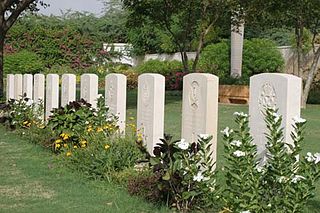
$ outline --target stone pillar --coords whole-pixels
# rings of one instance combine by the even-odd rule
[[[23,94],[26,94],[26,97],[32,100],[33,98],[33,75],[31,74],[24,74],[23,77]]]
[[[14,98],[17,99],[17,100],[22,98],[23,94],[23,78],[22,74],[15,74],[14,77]]]
[[[274,107],[279,109],[278,113],[282,116],[282,126],[284,129],[284,139],[286,143],[293,144],[290,134],[293,129],[292,125],[294,124],[293,117],[300,116],[301,93],[302,89],[302,79],[293,75],[276,73],[264,73],[262,74],[255,75],[250,78],[249,114],[250,116],[249,120],[250,130],[254,140],[257,145],[258,155],[264,162],[265,159],[266,149],[265,145],[267,140],[264,134],[267,130],[266,123],[265,125],[263,112],[266,107]]]
[[[34,76],[34,80],[33,97],[34,103],[35,103],[39,104],[42,100],[42,104],[44,104],[45,90],[45,76],[42,74],[35,74]]]
[[[45,116],[47,120],[52,113],[51,112],[52,109],[60,107],[59,106],[59,75],[55,74],[48,74],[46,80],[46,111]]]
[[[164,113],[165,91],[165,79],[163,75],[157,74],[141,74],[138,79],[138,95],[137,118],[137,133],[142,135],[143,140],[147,147],[148,152],[153,155],[153,150],[156,144],[160,143],[160,139],[164,137]]]
[[[212,143],[211,147],[212,153],[213,162],[216,162],[217,144],[217,136],[218,114],[218,97],[219,79],[216,75],[201,73],[194,73],[186,75],[183,79],[183,94],[182,117],[182,132],[181,137],[185,139],[189,143],[197,142],[200,134],[207,134],[213,136]]]
[[[121,74],[110,74],[106,76],[105,81],[105,100],[106,104],[109,108],[110,112],[118,117],[118,123],[119,129],[121,134],[125,134],[126,120],[126,88],[127,80],[125,75]]]
[[[63,107],[70,103],[76,100],[76,76],[73,74],[63,74],[62,77],[62,81],[61,98],[61,106]]]
[[[15,78],[13,74],[9,74],[7,75],[6,90],[6,99],[7,103],[10,99],[14,99],[15,97]]]
[[[231,26],[231,76],[236,78],[241,77],[242,73],[242,63],[244,35],[244,25],[243,23],[238,26],[238,30],[235,26]]]
[[[81,86],[80,97],[85,100],[92,105],[93,109],[97,107],[98,89],[98,76],[95,74],[83,74],[81,77]]]

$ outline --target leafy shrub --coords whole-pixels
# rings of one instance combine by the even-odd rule
[[[227,160],[225,169],[226,179],[226,188],[224,198],[226,202],[226,206],[233,212],[302,212],[307,201],[313,196],[314,186],[315,182],[320,178],[320,153],[312,154],[307,152],[307,156],[301,156],[301,143],[303,140],[303,131],[305,127],[305,120],[301,118],[294,118],[294,131],[290,134],[295,145],[291,145],[284,141],[283,129],[281,127],[282,118],[275,109],[268,108],[265,112],[265,120],[268,131],[266,135],[267,141],[266,145],[267,153],[265,162],[257,160],[257,152],[256,145],[252,143],[252,138],[249,132],[248,121],[248,115],[243,113],[235,113],[236,119],[239,129],[233,131],[227,127],[223,132],[224,134],[226,156]]]
[[[183,139],[177,141],[173,141],[171,136],[166,135],[164,139],[161,139],[161,143],[158,143],[153,152],[154,156],[149,156],[151,168],[154,174],[149,176],[144,179],[146,182],[137,181],[130,186],[135,189],[134,193],[150,196],[144,192],[157,187],[160,192],[155,191],[156,194],[161,193],[158,197],[168,204],[169,206],[182,211],[186,211],[200,209],[204,206],[209,207],[213,207],[216,196],[216,189],[215,174],[213,170],[214,164],[212,161],[212,155],[210,142],[212,137],[205,135],[200,135],[198,142],[190,144]],[[155,186],[149,184],[157,184]]]
[[[115,174],[129,168],[132,168],[143,155],[140,151],[137,145],[133,141],[135,140],[131,137],[127,137],[123,138],[116,136],[117,137],[112,137],[100,134],[91,134],[88,138],[87,136],[88,145],[85,149],[81,149],[75,148],[70,151],[70,155],[67,159],[71,166],[78,170],[82,172],[89,177],[94,179],[103,178],[110,180],[117,176]]]
[[[116,124],[116,117],[108,112],[108,109],[105,105],[104,97],[98,99],[97,109],[92,108],[90,104],[83,100],[71,102],[67,105],[53,110],[52,114],[49,118],[48,125],[56,135],[56,138],[53,144],[54,152],[60,152],[73,147],[76,148],[85,148],[88,144],[87,138],[92,134],[96,134],[111,135],[118,131],[118,127]]]
[[[242,74],[244,82],[248,81],[249,77],[255,74],[266,72],[281,72],[284,62],[280,52],[276,48],[275,44],[271,41],[264,39],[253,39],[251,40],[245,40],[244,43],[243,55]],[[202,72],[206,72],[214,74],[220,77],[221,81],[222,82],[226,81],[227,82],[230,74],[230,42],[226,40],[216,44],[210,45],[204,48],[201,54],[199,62],[199,68]]]
[[[167,76],[173,73],[179,72],[183,72],[184,71],[182,63],[178,61],[161,61],[157,59],[153,60],[149,60],[139,65],[136,69],[136,70],[139,74],[146,73],[156,73],[161,74],[165,76]]]
[[[9,100],[8,104],[5,108],[4,114],[5,113],[6,114],[5,119],[7,123],[12,129],[19,128],[29,128],[33,126],[44,128],[43,119],[43,104],[37,104],[35,103],[30,99],[24,96],[22,98],[17,100],[11,99]]]
[[[33,74],[38,73],[44,70],[44,65],[41,59],[36,53],[25,50],[22,50],[22,51],[11,54],[6,54],[4,60],[4,72],[7,73],[16,73],[23,74],[28,73]]]
[[[320,98],[319,100],[320,94],[320,82],[317,82],[312,85],[312,86],[309,94],[307,103],[310,104],[320,104]]]

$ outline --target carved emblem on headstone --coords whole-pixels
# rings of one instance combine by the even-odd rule
[[[189,102],[192,109],[194,110],[198,109],[199,105],[199,94],[200,90],[199,92],[200,87],[198,82],[197,81],[193,81],[191,84],[191,86],[189,96]]]
[[[114,92],[115,88],[114,83],[112,80],[107,83],[109,84],[108,87],[107,98],[109,102],[109,103],[113,103],[114,101]]]
[[[259,106],[260,108],[271,107],[276,107],[277,103],[277,96],[274,87],[269,83],[265,83],[262,87],[260,92],[260,96],[258,102],[259,100]]]

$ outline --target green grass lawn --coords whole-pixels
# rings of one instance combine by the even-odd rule
[[[164,212],[169,211],[165,208],[159,208],[147,203],[141,199],[129,196],[124,189],[105,182],[95,181],[89,181],[77,173],[71,173],[68,169],[59,167],[54,157],[50,152],[32,144],[28,143],[13,133],[9,132],[0,126],[0,169],[0,212],[159,212]],[[302,111],[302,117],[308,120],[303,151],[320,152],[320,105],[309,105],[307,109]],[[181,123],[181,94],[169,92],[166,97],[165,118],[165,132],[173,135],[175,139],[180,139]],[[234,127],[233,118],[233,112],[238,111],[248,112],[248,106],[224,105],[219,105],[219,130],[224,129],[225,126]],[[132,91],[128,93],[127,112],[129,117],[136,117],[136,92]],[[320,183],[318,183],[316,191],[316,197],[310,201],[305,212],[319,212],[320,206]],[[220,131],[218,132],[218,169],[224,167],[223,146]]]

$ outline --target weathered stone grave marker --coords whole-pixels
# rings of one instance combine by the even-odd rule
[[[41,101],[43,105],[44,104],[45,92],[45,76],[42,74],[35,74],[34,77],[34,84],[33,95],[34,103],[40,104]]]
[[[106,104],[109,108],[110,112],[118,117],[118,121],[117,125],[119,126],[120,133],[124,134],[125,133],[126,111],[126,88],[127,80],[125,75],[121,74],[110,74],[106,76],[105,81],[105,100]]]
[[[31,74],[24,74],[23,77],[23,94],[25,94],[27,98],[31,99],[32,101],[33,97],[33,75]]]
[[[49,74],[47,75],[46,84],[46,119],[48,119],[51,114],[51,110],[59,107],[59,75],[55,74]]]
[[[164,137],[164,112],[165,90],[165,79],[163,75],[157,74],[141,74],[138,79],[138,95],[137,118],[137,133],[142,135],[143,141],[147,145],[147,149],[150,154],[153,154],[153,149],[156,144],[160,143],[160,139]]]
[[[282,126],[284,129],[284,139],[286,143],[293,144],[290,134],[293,129],[292,125],[294,116],[300,116],[300,111],[302,82],[301,78],[289,74],[271,73],[264,73],[262,74],[255,75],[250,78],[249,114],[250,116],[249,120],[250,130],[254,140],[257,145],[258,153],[258,157],[265,161],[266,147],[265,148],[266,142],[265,134],[267,130],[264,120],[263,112],[266,107],[279,108],[278,114],[282,116]]]
[[[15,97],[15,78],[13,74],[9,74],[7,75],[6,94],[6,101],[11,100],[9,99],[14,99]]]
[[[97,107],[98,89],[98,76],[94,74],[83,74],[81,77],[81,85],[80,97],[85,100],[92,105],[93,109]]]
[[[217,76],[211,74],[199,73],[193,73],[185,76],[183,80],[183,94],[182,117],[182,130],[181,137],[191,144],[193,142],[197,142],[200,134],[207,134],[213,136],[211,148],[213,152],[213,162],[217,161],[216,160],[217,146],[217,135],[218,113],[218,92],[219,80]]]
[[[61,98],[61,106],[63,107],[70,103],[71,102],[76,100],[76,76],[73,74],[63,74],[62,77],[62,81]]]
[[[14,77],[14,95],[15,93],[14,97],[16,100],[21,99],[23,94],[23,78],[22,74],[15,74]]]

